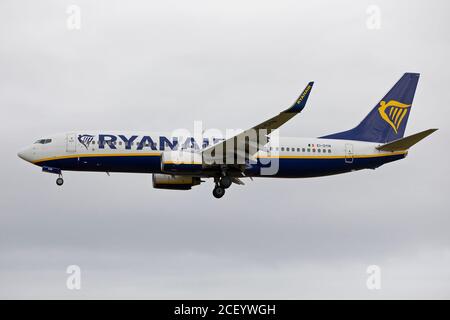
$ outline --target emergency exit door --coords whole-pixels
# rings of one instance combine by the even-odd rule
[[[66,137],[66,152],[72,152],[70,153],[76,152],[76,134],[74,133],[68,133]]]

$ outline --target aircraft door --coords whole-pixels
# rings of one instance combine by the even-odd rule
[[[347,143],[346,145],[345,143],[345,163],[353,163],[354,156],[353,149],[353,144],[351,144]]]
[[[66,137],[66,152],[70,152],[71,153],[76,152],[76,134],[74,133],[68,133]]]

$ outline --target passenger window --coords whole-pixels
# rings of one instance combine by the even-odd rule
[[[314,148],[313,147],[312,152],[316,152],[316,149]]]
[[[321,149],[318,149],[319,154],[321,151]]]
[[[308,147],[307,152],[310,152],[310,148],[309,149]]]
[[[284,147],[281,147],[281,151],[284,151]]]
[[[302,152],[305,152],[305,148],[302,148]]]
[[[328,149],[328,153],[331,153],[331,149]]]
[[[290,151],[290,148],[288,147],[287,146],[286,151]]]

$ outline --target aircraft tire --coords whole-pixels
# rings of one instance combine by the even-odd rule
[[[232,182],[231,178],[228,176],[223,176],[220,181],[220,186],[225,189],[229,188],[231,186]]]
[[[219,198],[223,197],[225,193],[225,189],[219,186],[216,186],[213,190],[213,195],[215,198]]]
[[[58,186],[62,186],[64,182],[63,178],[59,177],[58,179],[57,177],[56,183]]]

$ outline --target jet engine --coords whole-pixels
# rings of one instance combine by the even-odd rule
[[[202,182],[199,177],[185,176],[181,176],[166,174],[153,174],[153,187],[159,189],[183,190],[190,190],[193,186],[198,185]]]

